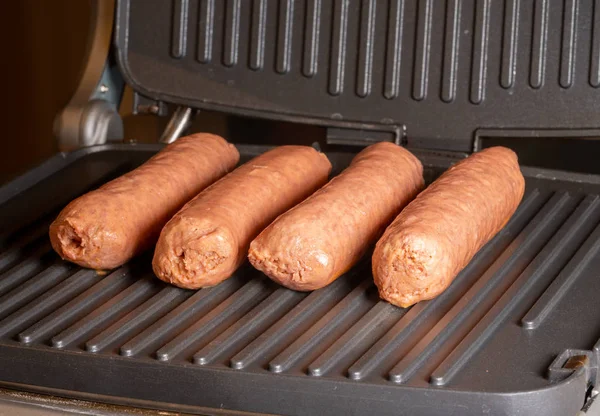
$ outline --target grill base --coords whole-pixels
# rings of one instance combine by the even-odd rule
[[[55,158],[0,190],[0,341],[0,384],[79,398],[190,412],[204,412],[206,407],[269,413],[317,414],[326,410],[334,414],[479,414],[487,408],[492,414],[573,414],[583,406],[588,384],[596,384],[600,326],[600,281],[593,272],[600,266],[600,181],[598,177],[523,168],[528,187],[522,205],[506,227],[482,249],[446,292],[437,298],[402,310],[379,300],[372,281],[368,256],[355,268],[327,288],[308,294],[280,288],[247,265],[222,285],[194,292],[167,286],[152,275],[148,254],[105,276],[63,262],[49,249],[47,226],[61,208],[74,197],[144,162],[159,146],[113,145],[86,149]],[[416,152],[424,164],[428,181],[433,179],[454,161],[446,155]],[[550,366],[559,354],[565,361],[579,349],[589,352],[589,365],[568,371],[556,371],[563,363],[554,363],[551,380],[547,377]],[[349,162],[353,153],[328,153],[337,173]],[[259,146],[240,146],[244,161],[265,150]]]

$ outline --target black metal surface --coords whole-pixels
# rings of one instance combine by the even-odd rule
[[[282,414],[365,414],[447,415],[508,414],[572,415],[582,407],[589,384],[597,383],[600,348],[600,283],[596,272],[600,266],[600,177],[524,168],[528,189],[518,212],[492,242],[484,247],[445,293],[434,299],[403,310],[378,300],[367,259],[329,287],[312,293],[293,292],[277,286],[246,264],[231,279],[215,287],[194,292],[170,287],[153,277],[148,254],[104,276],[63,262],[49,248],[46,229],[58,210],[73,197],[138,164],[155,152],[159,146],[120,145],[91,148],[58,157],[0,190],[0,361],[0,383],[94,400],[122,403],[140,401],[151,407],[200,412],[207,407]],[[447,156],[417,152],[426,167],[426,177],[431,180],[453,162]],[[565,371],[561,366],[573,355],[588,357],[587,366]],[[341,170],[353,154],[328,153],[336,171]],[[241,146],[244,161],[265,149],[258,146]]]
[[[600,116],[596,110],[600,83],[600,6],[593,0],[283,0],[277,1],[251,0],[119,0],[115,39],[119,63],[125,79],[137,92],[155,100],[249,116],[348,129],[348,141],[379,140],[387,134],[407,141],[412,147],[471,151],[479,130],[494,131],[492,138],[512,137],[511,131],[517,130],[527,137],[540,137],[561,132],[568,136],[600,137]]]

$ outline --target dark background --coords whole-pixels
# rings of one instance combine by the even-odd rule
[[[2,20],[0,37],[4,43],[2,64],[4,75],[3,146],[5,150],[0,153],[0,180],[4,180],[42,161],[58,151],[56,141],[52,135],[53,117],[66,105],[77,84],[87,40],[90,6],[87,1],[59,0],[23,0],[19,1],[2,1],[0,5]]]

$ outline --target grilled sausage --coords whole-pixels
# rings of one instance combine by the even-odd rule
[[[410,152],[392,143],[378,143],[363,150],[355,157],[348,168],[305,201],[279,217],[250,244],[249,259],[253,266],[262,271],[275,281],[289,288],[297,290],[313,290],[326,286],[353,266],[399,212],[423,187],[422,164]]]
[[[523,197],[525,184],[515,153],[507,148],[494,147],[479,152],[456,164],[447,171],[406,207],[387,229],[377,244],[372,259],[373,275],[381,297],[393,304],[403,307],[435,297],[447,288],[456,276],[470,261],[479,249],[500,231],[515,211]]]
[[[65,207],[50,227],[50,240],[55,251],[63,258],[82,266],[98,269],[111,269],[119,266],[155,243],[162,228],[171,216],[185,203],[203,189],[235,167],[239,159],[239,154],[235,147],[218,136],[207,134],[197,134],[176,140],[138,168],[76,199]]]
[[[184,288],[194,289],[216,285],[229,277],[245,259],[248,247],[253,238],[277,216],[307,197],[326,181],[332,166],[325,155],[310,147],[302,146],[281,146],[251,160],[208,188],[187,204],[169,221],[162,231],[157,244],[153,261],[154,273],[162,280]]]

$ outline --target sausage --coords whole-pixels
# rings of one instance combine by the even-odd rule
[[[252,265],[275,281],[291,289],[307,291],[322,288],[330,283],[353,266],[399,212],[424,186],[422,165],[416,157],[403,148],[392,143],[382,142],[367,148],[354,157],[349,167],[309,198],[281,216],[268,227],[251,243],[248,257]]]
[[[181,138],[166,147],[138,168],[74,200],[63,209],[50,227],[50,238],[53,248],[62,258],[86,267],[98,269],[110,269],[120,266],[142,251],[149,248],[155,243],[162,228],[169,218],[184,204],[204,188],[233,169],[239,160],[239,154],[235,147],[219,136],[208,134],[197,134]]]
[[[325,155],[308,146],[281,146],[259,156],[238,168],[208,188],[187,204],[168,222],[162,231],[157,244],[153,260],[153,269],[158,278],[182,288],[194,289],[216,285],[229,277],[245,259],[248,247],[253,238],[276,217],[305,198],[325,183],[331,169],[331,164]]]
[[[433,298],[445,290],[457,275],[470,261],[479,249],[501,230],[516,210],[524,194],[525,182],[520,170],[516,153],[504,147],[492,147],[472,155],[453,166],[435,181],[400,213],[377,243],[372,258],[372,267],[374,279],[379,291],[380,297],[397,306],[407,307],[420,301]]]

